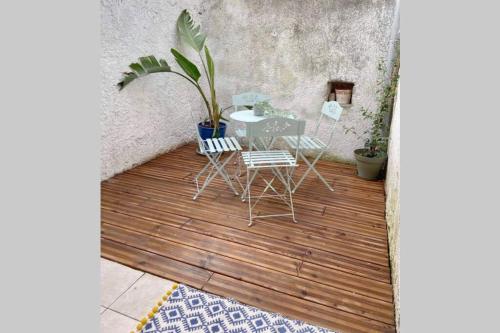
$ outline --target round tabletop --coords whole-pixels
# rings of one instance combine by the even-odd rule
[[[255,116],[253,110],[244,110],[242,111],[237,111],[230,114],[230,118],[237,121],[246,122],[244,123],[253,122],[257,122],[266,118],[263,116]]]

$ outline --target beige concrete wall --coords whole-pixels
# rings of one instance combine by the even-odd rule
[[[187,52],[189,57],[199,64],[192,52],[180,45],[176,32],[176,20],[182,9],[187,8],[207,34],[207,42],[215,62],[217,94],[221,107],[230,105],[232,95],[251,90],[271,95],[276,106],[289,109],[307,121],[307,131],[311,132],[325,95],[328,80],[337,79],[356,82],[352,108],[346,109],[341,121],[348,127],[355,126],[360,133],[371,124],[363,119],[359,111],[361,106],[376,108],[377,61],[389,57],[395,22],[396,0],[324,0],[302,1],[260,0],[245,1],[241,0],[101,0],[101,79],[102,101],[101,126],[101,178],[105,179],[195,138],[190,114],[204,115],[206,111],[199,95],[188,83],[177,77],[162,73],[138,80],[119,93],[115,86],[128,65],[140,56],[152,54],[167,59],[173,66],[178,67],[170,53],[172,46]],[[353,135],[344,135],[340,126],[334,137],[335,143],[329,153],[336,160],[353,161],[353,150],[363,145],[363,140],[357,140]],[[319,132],[323,140],[328,138],[328,130]]]
[[[212,0],[203,2],[200,18],[208,34],[207,45],[211,48],[217,72],[218,96],[222,105],[230,105],[232,93],[250,90],[260,91],[272,97],[272,104],[291,111],[306,121],[306,133],[312,132],[327,91],[327,80],[342,80],[355,82],[352,107],[344,109],[341,120],[341,126],[355,127],[360,134],[372,124],[362,118],[360,110],[362,106],[375,110],[377,106],[376,83],[379,74],[377,66],[380,59],[386,59],[391,54],[396,0],[357,1],[345,0],[284,1],[280,0],[256,0],[252,1],[238,0]],[[332,158],[339,161],[354,162],[353,150],[364,146],[364,140],[345,134],[340,125],[333,137],[334,143],[327,154]],[[330,128],[324,125],[319,132],[320,138],[326,142],[330,134]]]
[[[392,120],[388,153],[388,161],[385,187],[386,193],[386,218],[388,227],[389,245],[391,268],[391,276],[393,285],[396,316],[396,324],[399,332],[400,320],[400,246],[399,242],[400,238],[400,89],[398,85]]]
[[[195,8],[199,0],[174,1],[170,0],[134,1],[101,0],[101,179],[105,179],[144,162],[161,153],[193,140],[194,127],[191,120],[190,111],[202,108],[202,101],[196,91],[185,80],[163,73],[157,74],[138,80],[119,93],[116,85],[122,77],[122,72],[129,70],[127,66],[141,56],[150,55],[171,59],[170,49],[178,44],[175,22],[183,8]]]

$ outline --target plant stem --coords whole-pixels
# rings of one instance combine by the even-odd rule
[[[208,72],[202,56],[200,51],[198,54],[201,62],[204,69],[205,74],[210,88],[212,88],[210,77],[208,74]]]
[[[216,117],[216,112],[218,112],[217,107],[215,91],[215,87],[212,85],[211,78],[208,73],[205,62],[204,61],[200,51],[198,54],[204,70],[208,83],[210,89],[211,99],[212,112],[213,118],[212,116],[210,117],[213,124],[214,128],[218,128],[219,124],[219,117]]]
[[[178,75],[186,79],[187,80],[197,88],[201,95],[204,101],[207,108],[209,115],[209,117],[212,121],[212,113],[209,102],[208,101],[203,91],[197,82],[196,82],[192,80],[188,77],[181,73],[174,71],[172,71],[170,72]]]

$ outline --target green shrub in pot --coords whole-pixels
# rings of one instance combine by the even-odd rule
[[[363,118],[371,121],[372,126],[361,134],[357,133],[354,128],[348,128],[344,127],[346,134],[351,133],[360,138],[369,137],[365,139],[365,147],[354,150],[357,167],[359,177],[367,179],[375,179],[379,178],[380,172],[387,159],[387,152],[390,128],[390,119],[399,77],[399,49],[397,49],[397,56],[394,62],[389,83],[386,85],[384,79],[385,75],[385,66],[383,61],[380,62],[378,68],[381,73],[382,78],[378,82],[379,88],[377,92],[379,97],[379,106],[377,111],[370,111],[366,108],[361,108]]]

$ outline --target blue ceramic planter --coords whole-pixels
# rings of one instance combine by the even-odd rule
[[[213,134],[214,128],[213,128],[202,126],[202,123],[198,123],[198,130],[202,140],[205,140],[213,137]],[[219,122],[219,133],[218,137],[225,137],[226,125],[224,122]]]

